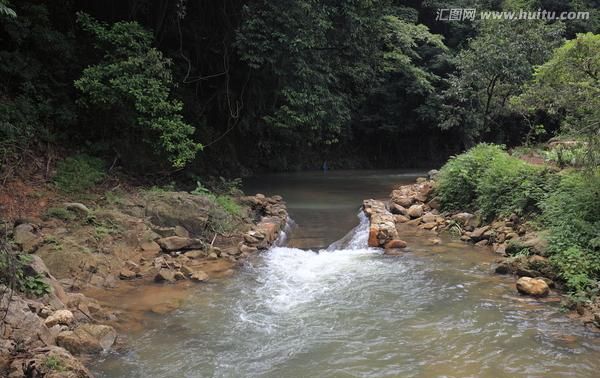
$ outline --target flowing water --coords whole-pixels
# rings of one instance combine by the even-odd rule
[[[401,232],[411,248],[402,256],[384,256],[380,250],[367,248],[367,220],[357,212],[362,198],[387,196],[393,185],[413,180],[412,174],[397,175],[386,172],[340,172],[324,174],[274,175],[249,184],[250,189],[272,194],[275,189],[287,199],[290,213],[297,222],[286,247],[276,247],[248,261],[240,271],[230,278],[197,287],[181,309],[168,315],[150,317],[147,329],[129,334],[127,352],[102,356],[93,367],[99,377],[598,377],[600,373],[600,336],[567,317],[561,310],[555,296],[542,302],[517,296],[514,289],[514,279],[490,274],[490,264],[494,258],[489,251],[446,240],[435,246],[429,241],[433,234],[407,227]]]

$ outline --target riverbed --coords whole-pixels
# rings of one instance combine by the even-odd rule
[[[246,180],[246,192],[284,195],[294,224],[288,232],[286,243],[250,259],[233,276],[194,287],[179,309],[166,315],[148,314],[145,327],[127,333],[126,351],[103,355],[91,366],[98,377],[596,377],[600,368],[600,336],[592,330],[569,318],[555,294],[542,301],[519,296],[514,288],[514,278],[494,275],[490,270],[495,256],[488,250],[443,238],[441,245],[434,245],[433,234],[406,226],[400,233],[410,246],[402,256],[384,256],[380,250],[367,248],[367,220],[358,211],[363,198],[386,198],[394,186],[414,181],[419,172],[375,171],[330,171],[272,175]]]

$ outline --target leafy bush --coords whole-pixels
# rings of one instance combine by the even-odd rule
[[[59,163],[57,168],[57,172],[53,180],[57,187],[62,191],[71,193],[78,192],[88,189],[99,182],[105,177],[104,168],[104,162],[100,159],[83,154],[67,158]]]
[[[469,210],[475,208],[475,201],[477,197],[477,192],[478,178],[489,165],[491,160],[498,157],[506,155],[501,146],[486,144],[480,144],[465,153],[451,158],[441,169],[438,177],[437,194],[440,198],[443,210],[459,210],[464,209]]]
[[[548,196],[541,204],[543,210],[542,223],[550,229],[549,244],[549,251],[551,255],[551,260],[570,290],[577,291],[589,286],[592,281],[600,278],[600,169],[592,172],[588,171],[577,172],[573,171],[565,173],[560,176],[560,181]]]
[[[484,219],[489,220],[499,216],[509,216],[512,212],[520,215],[540,213],[539,204],[545,197],[549,188],[554,182],[554,176],[548,169],[531,165],[521,160],[512,157],[507,154],[502,154],[491,159],[488,166],[479,176],[476,189],[477,197],[475,202]]]
[[[16,253],[6,239],[0,239],[0,284],[4,285],[12,289],[18,290],[24,293],[37,296],[41,296],[50,292],[50,287],[39,274],[28,274],[25,269],[26,265],[31,261],[31,257],[27,255]]]

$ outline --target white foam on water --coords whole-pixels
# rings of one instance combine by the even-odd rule
[[[258,279],[260,283],[258,296],[264,300],[264,304],[274,313],[291,311],[299,306],[313,301],[351,284],[352,280],[363,274],[376,269],[372,260],[373,255],[381,254],[380,250],[367,247],[369,221],[361,212],[359,216],[360,222],[358,226],[343,238],[326,249],[315,251],[284,247],[274,247],[264,255],[264,265],[258,268]],[[245,313],[246,320],[255,321]]]

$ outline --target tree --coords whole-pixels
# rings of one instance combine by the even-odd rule
[[[78,13],[78,21],[82,28],[95,37],[95,45],[103,54],[100,62],[83,70],[81,78],[75,81],[75,86],[83,95],[79,102],[83,106],[101,112],[110,112],[110,118],[106,121],[112,123],[107,133],[121,149],[129,149],[140,138],[149,145],[163,152],[173,167],[181,168],[193,159],[202,146],[192,139],[195,128],[183,121],[181,102],[170,98],[170,92],[173,82],[170,66],[171,62],[163,56],[161,52],[151,47],[152,35],[136,22],[119,22],[109,25],[97,21],[85,13]],[[118,139],[125,137],[124,143],[119,143]]]
[[[550,60],[536,69],[533,79],[528,85],[524,93],[512,100],[514,106],[531,114],[541,110],[553,115],[560,115],[562,131],[569,135],[585,139],[588,145],[588,163],[593,166],[600,165],[600,35],[588,33],[578,34],[575,39],[566,42],[554,51]]]
[[[478,141],[495,126],[494,132],[502,132],[504,126],[500,121],[511,116],[507,101],[511,96],[519,94],[522,84],[531,78],[534,66],[542,63],[548,58],[553,47],[560,43],[563,27],[559,24],[551,24],[531,20],[526,22],[494,21],[484,23],[478,36],[470,41],[468,48],[458,54],[455,61],[456,71],[448,80],[448,88],[442,95],[442,104],[440,128],[445,129],[460,128],[466,145],[469,146]]]

